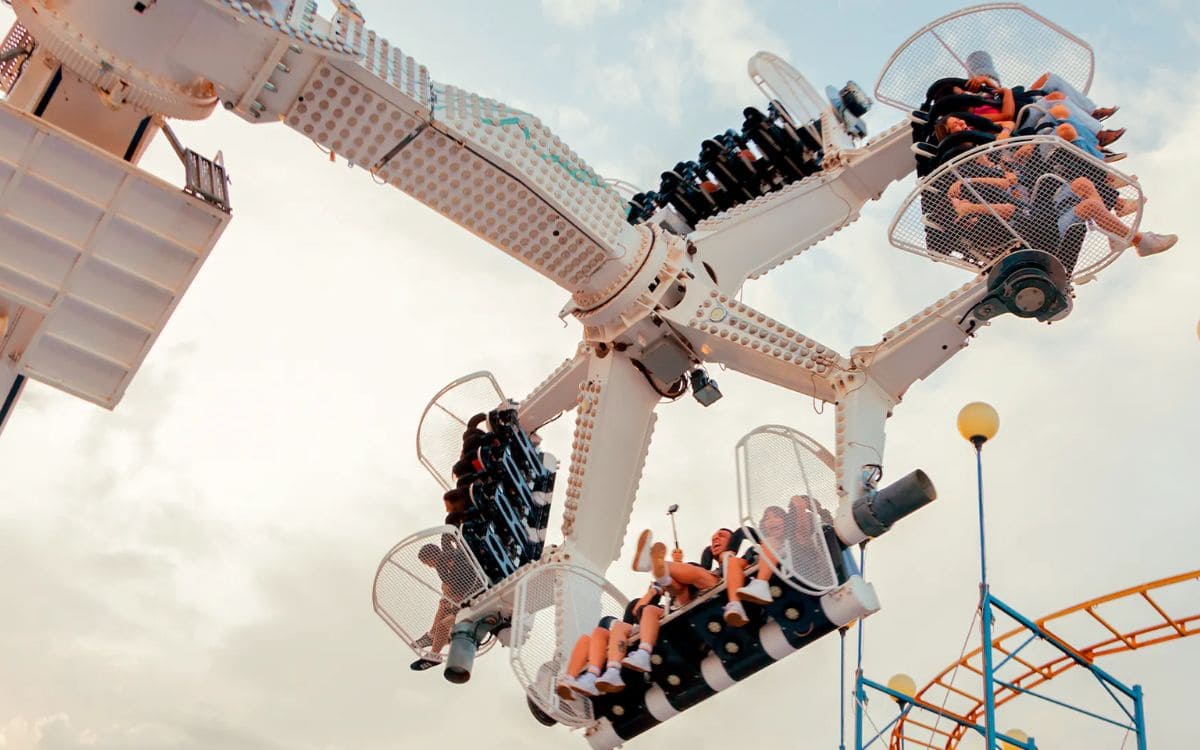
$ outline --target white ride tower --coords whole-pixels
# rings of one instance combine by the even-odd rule
[[[984,237],[933,217],[933,207],[979,153],[961,155],[921,181],[892,228],[894,244],[969,269],[975,277],[884,335],[879,342],[843,354],[735,299],[739,288],[855,220],[861,207],[916,168],[910,123],[900,123],[865,144],[845,101],[826,102],[788,63],[763,52],[750,61],[750,74],[771,102],[820,142],[820,170],[692,224],[665,206],[648,221],[630,223],[628,203],[534,116],[431,78],[428,70],[368,27],[353,1],[338,0],[332,20],[318,16],[315,3],[280,0],[148,0],[115,4],[90,0],[11,0],[18,20],[0,50],[0,82],[9,96],[0,106],[0,318],[6,322],[0,345],[0,428],[28,376],[113,408],[230,217],[223,163],[188,151],[170,134],[169,118],[202,119],[220,107],[251,123],[282,123],[422,202],[559,285],[571,296],[563,311],[581,322],[583,338],[576,353],[515,407],[524,435],[569,409],[577,414],[562,500],[562,544],[497,583],[472,560],[453,596],[428,585],[439,611],[496,632],[527,615],[505,638],[526,652],[517,676],[548,717],[589,727],[593,745],[610,747],[628,736],[589,709],[545,698],[565,648],[622,598],[604,584],[604,572],[619,556],[663,391],[688,382],[708,396],[703,367],[714,362],[836,406],[836,445],[831,453],[794,435],[779,434],[828,467],[828,491],[807,493],[829,510],[839,546],[859,544],[887,527],[870,513],[884,452],[885,421],[911,384],[935,371],[993,316],[1007,311],[1044,320],[1070,312],[1071,277],[1083,282],[1129,244],[1140,220],[1140,200],[1125,221],[1128,231],[1099,236],[1090,224],[1076,247],[1041,248],[1043,255],[1060,256],[1054,269],[1011,250],[1039,246],[1024,227],[996,216]],[[1027,61],[1056,68],[1084,93],[1091,82],[1091,48],[1020,5],[1003,4],[955,13],[918,32],[892,59],[880,79],[879,100],[917,110],[932,79],[963,75],[969,53],[988,50],[1005,79],[1036,78]],[[838,627],[877,608],[874,592],[851,570],[840,584],[807,585],[806,595],[820,595],[827,624]],[[1053,136],[981,149],[1030,148],[1045,162],[1080,160],[1127,198],[1141,197],[1136,183]],[[160,132],[170,138],[186,169],[182,191],[136,168],[147,143]],[[382,566],[375,606],[418,652],[423,635],[398,614],[383,570],[411,571],[418,564],[402,543]],[[661,696],[641,707],[653,717],[638,732],[681,709]],[[733,684],[728,674],[710,665],[705,679]],[[453,546],[463,541],[454,528],[433,530]],[[549,635],[530,617],[552,611]],[[994,39],[1020,39],[1019,49],[997,48]],[[547,644],[537,662],[525,643]],[[768,633],[779,655],[790,652]]]

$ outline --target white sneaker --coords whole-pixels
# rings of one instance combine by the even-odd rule
[[[575,692],[577,683],[574,678],[568,676],[560,679],[556,686],[556,692],[558,696],[564,700],[573,700],[576,696]]]
[[[621,677],[620,670],[617,666],[609,665],[603,675],[596,680],[596,686],[601,693],[613,693],[618,692],[624,689],[625,685]]]
[[[548,505],[552,501],[552,497],[551,493],[543,491],[535,491],[531,493],[534,505],[541,507]]]
[[[637,572],[651,572],[651,565],[650,550],[653,544],[653,532],[649,529],[645,529],[639,536],[632,565],[632,569]]]
[[[770,587],[766,580],[755,578],[748,584],[736,591],[740,599],[754,604],[761,605],[769,604],[773,601],[773,597],[770,591]]]
[[[597,675],[589,671],[578,677],[575,678],[571,687],[577,694],[589,697],[597,697],[600,693],[597,687]]]
[[[748,618],[744,608],[740,601],[730,601],[725,606],[723,610],[723,618],[726,624],[735,627],[742,627],[748,623]]]
[[[649,673],[652,668],[650,657],[650,652],[639,647],[625,656],[622,662],[624,666],[632,670],[643,673]]]
[[[1141,241],[1136,246],[1137,256],[1144,257],[1162,252],[1167,250],[1174,246],[1178,240],[1178,236],[1174,234],[1161,235],[1153,232],[1146,231],[1142,233]]]

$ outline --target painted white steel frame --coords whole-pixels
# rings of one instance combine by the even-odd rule
[[[8,377],[0,372],[0,386],[21,374],[110,409],[119,401],[183,295],[229,221],[229,214],[34,116],[0,102],[0,301],[16,307],[9,313],[14,322],[0,350]]]

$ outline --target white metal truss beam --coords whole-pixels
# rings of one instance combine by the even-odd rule
[[[17,372],[110,409],[116,405],[179,301],[228,222],[227,213],[38,118],[0,103],[0,301],[17,309],[22,322],[5,340],[2,355],[16,363]]]
[[[656,417],[654,411],[661,397],[623,353],[611,352],[604,357],[592,356],[588,362],[587,378],[581,383],[569,472],[566,478],[564,496],[562,560],[601,574],[618,558],[639,484]]]
[[[987,292],[987,278],[979,276],[885,333],[880,343],[870,347],[856,347],[851,354],[855,377],[839,384],[842,392],[837,401],[836,415],[836,469],[840,501],[836,523],[839,535],[848,545],[864,538],[851,517],[851,507],[863,494],[863,468],[869,465],[883,466],[886,421],[911,384],[927,377],[967,345],[975,329],[966,316]]]
[[[745,304],[693,279],[685,300],[674,308],[661,313],[687,340],[694,353],[703,361],[720,363],[745,374],[830,403],[838,397],[835,382],[839,375],[849,370],[850,362],[832,349],[804,335]]]
[[[581,386],[588,373],[590,347],[582,343],[573,358],[567,360],[531,392],[518,406],[518,414],[522,426],[527,432],[532,432],[565,411],[576,406],[581,396]]]
[[[886,332],[878,344],[868,347],[858,347],[852,350],[851,358],[857,368],[866,372],[892,400],[898,403],[911,385],[931,374],[968,343],[971,333],[964,317],[987,293],[987,276],[980,275]]]
[[[891,182],[902,178],[914,169],[910,125],[903,123],[886,131],[861,149],[841,151],[838,165],[829,164],[825,171],[733,208],[700,223],[690,237],[699,250],[700,256],[714,270],[719,291],[734,295],[747,279],[759,277],[856,220],[863,204],[879,197]]]
[[[341,59],[319,64],[283,121],[313,140],[414,197],[571,292],[591,292],[605,288],[627,268],[642,243],[640,233],[625,221],[625,201],[533,115],[455,87],[431,82],[427,70],[373,33],[364,31],[360,20],[341,18],[338,27],[357,56],[355,61]]]

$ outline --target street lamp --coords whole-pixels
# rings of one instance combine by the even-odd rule
[[[914,698],[917,688],[914,679],[909,675],[902,673],[898,673],[890,678],[887,683],[888,688],[908,698]]]
[[[985,535],[981,457],[983,445],[999,431],[999,415],[993,407],[983,402],[972,402],[963,407],[958,414],[957,424],[960,434],[974,446],[976,452],[980,550],[980,602],[982,626],[982,653],[984,665],[984,690],[986,721],[987,750],[996,750],[995,712],[995,699],[993,691],[993,678],[990,592],[987,584]]]
[[[1028,742],[1029,738],[1025,732],[1019,729],[1008,729],[1005,734],[1012,739],[1024,742]],[[1003,750],[1020,750],[1019,747],[1008,742],[1002,742]]]

